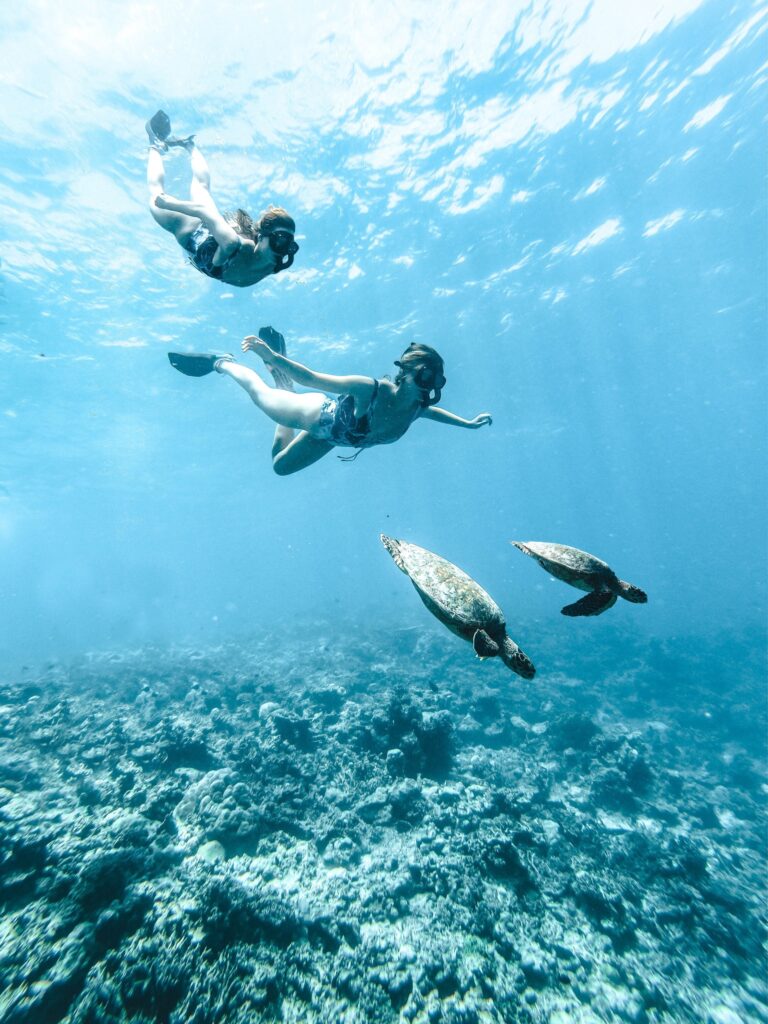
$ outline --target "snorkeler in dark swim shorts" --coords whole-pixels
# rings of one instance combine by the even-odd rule
[[[151,213],[158,224],[173,234],[179,243],[190,255],[190,261],[201,273],[235,287],[247,287],[290,267],[299,248],[295,240],[295,222],[285,210],[279,207],[269,207],[256,223],[242,208],[231,214],[221,214],[210,193],[210,175],[207,163],[192,137],[180,138],[172,135],[170,121],[164,111],[159,111],[145,124],[150,141],[147,170]],[[189,154],[192,174],[189,202],[164,194],[165,171],[163,157],[170,147],[182,148]]]

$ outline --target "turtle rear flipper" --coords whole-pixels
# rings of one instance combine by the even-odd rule
[[[618,594],[623,598],[633,603],[647,603],[648,599],[647,594],[641,589],[623,580],[618,580]]]
[[[398,568],[404,573],[409,574],[407,569],[401,553],[401,546],[399,541],[384,534],[380,534],[380,540],[393,559]]]
[[[494,641],[485,630],[479,629],[474,634],[472,640],[472,644],[476,654],[480,658],[487,658],[499,655],[500,651],[499,644]]]
[[[570,617],[589,616],[595,616],[603,613],[616,603],[617,595],[608,589],[593,591],[578,601],[561,609],[562,614]]]

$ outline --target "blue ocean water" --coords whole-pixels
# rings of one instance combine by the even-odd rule
[[[644,9],[580,3],[486,6],[338,7],[336,14],[224,5],[220,14],[168,4],[145,18],[117,5],[84,5],[77,19],[32,5],[4,14],[3,296],[0,539],[1,658],[13,664],[91,647],[188,636],[221,637],[271,621],[327,613],[400,618],[419,614],[377,543],[382,530],[437,550],[476,575],[515,617],[549,618],[562,595],[508,546],[510,539],[556,540],[594,551],[652,594],[647,609],[620,608],[605,627],[684,637],[753,630],[756,644],[765,618],[765,212],[763,122],[765,94],[765,6],[678,0]],[[384,374],[411,339],[435,345],[447,363],[443,405],[466,415],[492,411],[493,427],[474,433],[420,422],[398,445],[367,452],[350,466],[331,457],[296,477],[278,480],[270,472],[270,426],[229,381],[183,379],[166,364],[167,349],[237,348],[240,337],[268,323],[282,330],[295,357],[321,371]],[[285,205],[296,217],[301,251],[292,270],[246,290],[231,289],[194,272],[146,211],[144,120],[162,105],[181,133],[195,132],[212,170],[212,190],[221,207]],[[188,162],[179,150],[168,161],[168,190],[186,195]],[[234,36],[256,40],[256,58],[232,54]]]
[[[398,3],[123,4],[80,0],[70,9],[30,0],[0,13],[1,221],[0,284],[0,667],[11,679],[25,667],[180,645],[256,644],[295,680],[328,649],[341,679],[344,649],[379,680],[383,634],[402,639],[404,656],[477,670],[478,687],[498,684],[505,670],[495,661],[475,667],[470,650],[432,619],[378,541],[382,532],[439,552],[475,577],[503,607],[510,633],[536,662],[538,695],[568,674],[585,681],[584,712],[596,713],[603,678],[628,698],[639,684],[701,708],[693,682],[707,687],[706,716],[745,727],[752,745],[765,708],[767,576],[766,333],[768,318],[765,159],[768,5],[711,0]],[[333,454],[298,475],[280,479],[271,470],[272,426],[229,379],[183,377],[168,366],[167,351],[239,351],[240,338],[270,324],[285,334],[289,354],[317,371],[383,376],[411,340],[437,347],[447,367],[441,406],[468,417],[489,410],[494,425],[474,432],[418,421],[403,439],[342,463]],[[221,208],[283,206],[295,217],[300,249],[292,269],[243,290],[198,274],[147,211],[145,120],[160,106],[181,136],[194,132],[211,169],[213,194]],[[558,611],[579,596],[512,548],[511,540],[557,541],[593,552],[650,595],[647,606],[619,604],[599,619],[565,620]],[[188,157],[176,149],[165,160],[169,193],[188,195]]]

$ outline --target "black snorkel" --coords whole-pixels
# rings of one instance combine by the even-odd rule
[[[283,270],[290,268],[294,261],[294,254],[291,253],[281,256],[279,254],[275,262],[275,268],[273,272],[276,274]]]
[[[442,373],[428,366],[423,366],[415,374],[415,382],[424,395],[422,403],[424,407],[429,407],[435,405],[440,400],[442,388],[446,383],[446,378]]]

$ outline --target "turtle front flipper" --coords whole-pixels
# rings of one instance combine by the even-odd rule
[[[601,614],[615,604],[618,596],[610,590],[603,589],[593,591],[576,602],[561,609],[562,614],[570,617],[589,616],[595,616]]]
[[[500,652],[500,646],[492,639],[488,633],[481,629],[477,629],[474,634],[472,640],[473,649],[479,658],[486,658],[498,656]]]
[[[618,595],[633,603],[647,603],[648,599],[647,595],[642,589],[622,580],[618,580]]]

